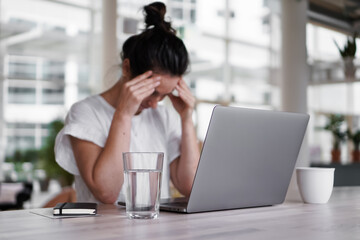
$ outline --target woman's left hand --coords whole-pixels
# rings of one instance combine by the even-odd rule
[[[196,101],[189,88],[186,84],[184,80],[181,78],[178,84],[175,88],[178,91],[179,97],[172,95],[174,94],[169,94],[169,97],[175,109],[179,114],[182,120],[189,119],[191,119],[195,104]]]

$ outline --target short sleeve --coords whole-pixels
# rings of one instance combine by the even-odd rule
[[[180,117],[178,113],[171,109],[167,109],[167,137],[168,145],[167,143],[168,158],[171,162],[180,156],[181,152],[180,148],[181,142],[181,133],[182,135],[181,128],[181,124]]]
[[[91,109],[97,106],[91,106],[85,102],[78,102],[73,105],[70,110],[66,118],[64,127],[58,134],[56,138],[55,149],[56,162],[64,169],[72,174],[76,175],[80,174],[77,166],[70,141],[70,135],[77,138],[88,141],[92,142],[100,147],[104,147],[106,141],[106,137],[104,133],[103,134],[99,125],[99,121],[93,109]]]

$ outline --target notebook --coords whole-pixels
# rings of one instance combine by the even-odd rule
[[[160,210],[190,213],[243,208],[267,206],[280,204],[284,201],[305,133],[309,119],[309,115],[305,114],[260,110],[232,107],[216,106],[213,110],[192,188],[189,198],[162,200],[160,206]]]
[[[97,205],[96,203],[84,202],[79,202],[71,203],[67,202],[65,203],[58,203],[53,209],[53,214],[54,216],[67,215],[96,215],[97,211]]]

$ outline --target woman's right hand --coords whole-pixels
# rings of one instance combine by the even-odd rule
[[[143,100],[154,92],[156,87],[160,85],[160,77],[152,77],[152,71],[148,71],[131,80],[122,82],[120,86],[121,88],[116,110],[120,112],[124,116],[132,117],[136,114]]]

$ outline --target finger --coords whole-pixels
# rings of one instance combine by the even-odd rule
[[[185,88],[190,90],[190,89],[186,83],[183,79],[184,78],[181,78],[178,85],[185,89]]]
[[[186,105],[191,106],[189,107],[193,107],[193,106],[195,102],[193,99],[193,98],[187,96],[183,96],[182,99]]]
[[[143,88],[139,88],[134,91],[134,95],[140,95],[144,92],[149,91],[147,90],[152,90],[152,92],[154,92],[156,87],[160,85],[160,82],[155,82],[151,84],[148,84],[148,85],[141,87]]]
[[[192,95],[191,90],[183,80],[182,82],[181,82],[177,85],[178,89],[179,89]]]
[[[156,86],[160,85],[160,81],[161,77],[153,77],[149,78],[131,86],[130,87],[131,90],[136,91],[138,89],[145,88],[143,87],[147,88],[149,86],[156,84]]]
[[[190,102],[190,98],[185,94],[181,91],[179,91],[179,97],[181,100],[182,101],[187,105],[188,105],[192,102]]]
[[[187,105],[192,106],[195,104],[195,99],[191,93],[187,91],[182,90],[178,90],[179,92],[179,96]]]
[[[141,101],[145,99],[147,97],[151,95],[155,90],[155,88],[151,88],[153,89],[148,89],[144,91],[143,91],[138,95],[141,100]]]
[[[189,86],[185,83],[186,82],[182,80],[182,81],[179,82],[181,83],[176,86],[177,88],[178,89],[183,91],[189,95],[193,96],[191,95],[193,95],[191,90]]]
[[[131,86],[140,82],[148,78],[152,75],[152,71],[150,71],[152,70],[148,71],[140,75],[139,75],[133,79],[128,82],[129,86]]]
[[[185,97],[185,96],[189,98],[192,98],[193,96],[190,90],[191,89],[185,88],[186,89],[179,87],[176,88],[179,93],[180,94]]]

